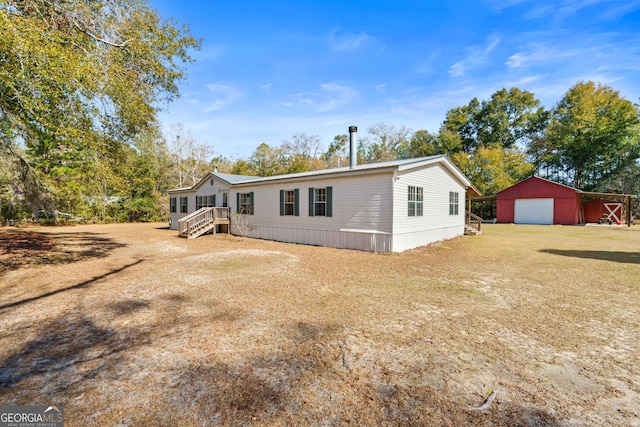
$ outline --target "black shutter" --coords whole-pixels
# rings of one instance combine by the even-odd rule
[[[294,216],[299,216],[299,189],[294,189]]]
[[[332,217],[332,186],[328,186],[327,188],[326,186],[326,203],[325,216],[330,217]]]
[[[280,190],[280,216],[284,216],[285,212],[284,201],[284,190]]]
[[[240,193],[236,193],[236,209],[238,214],[240,214]]]
[[[254,193],[253,191],[249,193],[250,205],[250,215],[253,215],[254,213]]]
[[[314,216],[315,215],[314,202],[314,188],[312,187],[310,188],[309,189],[309,197],[308,201],[309,211],[308,215],[310,216]]]

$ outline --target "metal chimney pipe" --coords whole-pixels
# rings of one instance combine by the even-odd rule
[[[350,157],[350,169],[354,169],[357,164],[357,126],[349,126],[350,145],[350,149],[349,153]]]

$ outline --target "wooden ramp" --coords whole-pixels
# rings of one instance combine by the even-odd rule
[[[198,237],[212,230],[215,235],[217,225],[223,224],[227,225],[227,233],[229,230],[230,220],[229,207],[203,207],[178,221],[179,236],[191,239]]]

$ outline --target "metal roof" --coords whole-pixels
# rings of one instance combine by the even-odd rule
[[[238,175],[223,173],[214,172],[209,174],[224,180],[230,184],[233,184],[258,179],[261,177],[252,176]]]
[[[628,194],[609,193],[595,192],[587,192],[571,186],[555,182],[545,178],[534,175],[523,180],[494,194],[494,195],[478,197],[471,197],[470,200],[476,202],[496,200],[498,195],[499,194],[513,187],[521,184],[529,180],[533,179],[542,181],[562,187],[573,190],[581,197],[608,197],[615,198],[636,197],[636,196]]]
[[[427,157],[390,161],[371,164],[363,164],[357,165],[353,168],[348,166],[337,168],[309,171],[291,174],[287,174],[264,177],[244,177],[241,181],[234,182],[243,184],[269,182],[272,181],[293,179],[322,176],[326,175],[350,173],[361,172],[375,172],[378,170],[395,168],[400,170],[404,170],[419,166],[444,160],[459,174],[464,182],[466,178],[445,155],[436,155]],[[214,175],[226,180],[220,173],[214,173]]]
[[[357,165],[353,168],[347,166],[338,168],[309,171],[291,174],[278,175],[265,177],[238,175],[214,172],[209,173],[190,189],[195,189],[212,176],[220,179],[231,185],[238,184],[257,184],[283,180],[297,179],[319,177],[330,175],[356,173],[373,173],[387,169],[396,169],[400,171],[435,163],[441,162],[445,163],[452,173],[457,176],[464,185],[468,187],[472,185],[466,176],[444,155],[435,155],[426,157],[391,161],[371,164],[363,164]],[[168,190],[171,192],[187,191],[188,189],[180,189]]]

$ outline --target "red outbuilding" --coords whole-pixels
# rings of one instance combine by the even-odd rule
[[[532,224],[553,224],[572,225],[590,222],[598,222],[603,218],[612,223],[632,223],[630,208],[632,195],[620,194],[585,192],[581,190],[542,178],[534,176],[522,181],[492,196],[478,197],[472,198],[470,202],[479,202],[496,201],[496,222],[501,223]]]
[[[571,225],[579,223],[580,201],[581,203],[580,190],[541,178],[533,176],[498,193],[497,194],[497,223],[545,224],[558,224]]]

